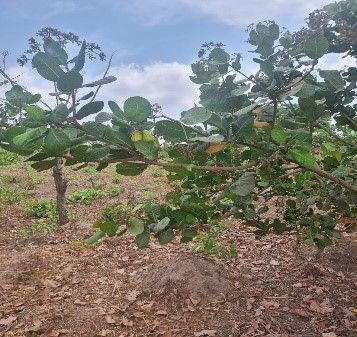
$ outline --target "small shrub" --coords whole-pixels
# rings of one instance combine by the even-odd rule
[[[50,199],[51,200],[32,200],[27,203],[25,207],[25,210],[27,214],[38,217],[39,218],[52,218],[57,216],[56,203],[54,200]]]
[[[21,238],[28,238],[32,236],[37,236],[50,235],[54,233],[58,228],[58,224],[55,217],[52,217],[48,218],[41,218],[37,220],[32,224],[30,228],[19,228],[16,233]]]
[[[224,225],[218,224],[212,227],[210,231],[206,232],[199,232],[199,233],[195,240],[197,245],[197,250],[203,253],[208,255],[212,255],[218,257],[233,257],[237,256],[237,250],[235,245],[231,243],[219,242],[218,237],[219,233],[224,229]]]
[[[82,170],[86,173],[92,177],[95,177],[93,178],[100,176],[100,171],[98,171],[92,166],[90,165],[86,167]]]
[[[18,202],[26,195],[26,191],[19,189],[4,187],[0,187],[0,208],[1,206],[1,205],[12,204]]]
[[[15,164],[21,161],[21,156],[14,153],[9,152],[3,149],[0,149],[0,166],[6,166]]]
[[[108,189],[108,194],[112,197],[116,197],[124,193],[125,191],[125,189],[121,187],[111,187],[109,188]]]
[[[126,203],[118,203],[120,204],[116,204],[108,205],[104,208],[102,213],[102,217],[105,218],[121,223],[125,224],[128,219],[133,215],[133,208],[131,207]]]
[[[79,202],[88,203],[92,201],[101,197],[102,197],[102,193],[99,191],[89,188],[91,189],[83,189],[75,192],[68,196],[68,200],[75,202]]]
[[[0,175],[0,182],[3,183],[15,183],[17,180],[17,178],[13,176],[7,175]]]
[[[115,173],[112,178],[112,182],[116,184],[120,184],[122,181],[122,176],[116,173]]]

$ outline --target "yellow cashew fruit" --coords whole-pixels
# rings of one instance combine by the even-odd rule
[[[154,142],[156,140],[155,136],[152,135],[148,130],[144,130],[142,133],[142,140],[148,142]]]
[[[137,131],[134,131],[131,135],[131,139],[133,142],[137,142],[143,140],[143,135],[141,131],[135,130]]]

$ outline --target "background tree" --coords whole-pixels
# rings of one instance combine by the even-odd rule
[[[169,180],[174,180],[179,187],[169,194],[164,204],[146,203],[123,229],[119,223],[109,218],[100,218],[95,225],[98,229],[89,242],[93,242],[106,235],[120,235],[128,231],[135,235],[138,247],[146,247],[152,234],[164,245],[180,233],[182,243],[193,239],[199,229],[204,229],[207,224],[232,216],[243,219],[255,228],[258,236],[271,232],[282,233],[289,231],[300,233],[305,242],[322,246],[328,245],[339,215],[355,216],[356,212],[356,146],[348,140],[355,139],[356,110],[353,104],[356,97],[356,67],[341,72],[335,69],[322,70],[318,66],[318,59],[330,52],[335,52],[335,37],[331,32],[343,21],[346,6],[356,14],[356,9],[352,1],[341,1],[336,8],[342,8],[340,15],[330,13],[330,6],[322,10],[335,24],[323,31],[311,29],[301,41],[295,35],[282,30],[273,20],[250,26],[248,42],[255,48],[253,61],[260,67],[255,75],[246,74],[242,69],[240,54],[229,55],[223,48],[223,44],[205,43],[199,52],[198,59],[192,66],[191,80],[200,86],[200,105],[183,112],[180,120],[174,120],[152,105],[144,98],[136,96],[127,99],[122,108],[112,100],[107,103],[112,113],[103,111],[104,102],[94,100],[100,87],[115,80],[114,76],[107,76],[107,70],[101,80],[85,84],[81,73],[85,63],[86,43],[82,42],[78,55],[69,61],[62,44],[47,36],[44,41],[44,52],[35,48],[32,64],[40,75],[55,84],[56,107],[44,109],[31,102],[25,101],[26,117],[19,127],[10,127],[1,133],[0,146],[33,154],[28,160],[33,162],[32,166],[39,170],[52,168],[58,164],[58,158],[63,158],[65,163],[80,168],[91,162],[99,163],[97,169],[101,170],[111,163],[116,163],[117,173],[130,176],[139,175],[150,165],[160,165],[169,171]],[[283,205],[273,214],[267,214],[268,206],[263,204],[273,197],[280,197]],[[332,122],[336,124],[337,131],[321,141],[321,130],[329,130]],[[346,53],[355,56],[355,44],[338,51],[341,55]],[[159,138],[165,143],[166,156],[161,155]],[[95,86],[95,91],[79,93]]]

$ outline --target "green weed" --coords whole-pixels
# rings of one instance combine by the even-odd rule
[[[107,191],[110,196],[112,197],[116,197],[124,193],[125,191],[125,189],[121,187],[109,187]]]
[[[15,188],[1,187],[0,185],[0,208],[1,206],[1,205],[12,204],[18,202],[26,195],[26,191],[25,191],[21,189]]]
[[[15,164],[21,161],[22,160],[21,156],[7,151],[3,149],[0,149],[0,166],[6,166]]]
[[[68,200],[72,201],[73,202],[78,202],[89,203],[96,199],[98,199],[104,195],[101,192],[91,188],[88,189],[83,189],[75,192],[68,196]]]
[[[39,218],[50,218],[55,217],[57,216],[56,203],[54,200],[50,199],[45,199],[41,200],[31,200],[26,204],[25,209],[26,213],[30,215],[35,216]]]

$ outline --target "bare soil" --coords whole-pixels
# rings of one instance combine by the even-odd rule
[[[19,229],[30,226],[34,219],[24,213],[23,207],[27,200],[54,197],[54,187],[49,173],[31,173],[30,177],[21,166],[0,168],[0,174],[15,176],[16,180],[5,184],[10,186],[27,189],[27,196],[23,201],[0,209],[0,336],[15,337],[81,337],[111,336],[120,337],[155,336],[171,337],[230,336],[332,337],[336,336],[357,337],[357,246],[355,233],[347,234],[324,252],[297,244],[295,237],[271,235],[257,241],[251,230],[242,224],[230,221],[221,238],[236,245],[238,253],[234,258],[217,258],[204,256],[195,252],[195,243],[181,245],[176,241],[164,247],[153,241],[148,249],[138,250],[132,237],[108,238],[95,247],[87,247],[80,242],[93,233],[92,225],[107,202],[138,201],[147,197],[162,199],[168,189],[164,177],[154,177],[149,171],[139,178],[123,178],[119,186],[125,187],[125,193],[115,198],[105,196],[89,204],[69,203],[71,222],[52,235],[19,238]],[[68,170],[69,192],[93,186],[87,173]],[[102,190],[112,185],[113,168],[108,168],[95,182],[102,182]],[[28,182],[35,177],[45,177],[45,181],[35,184]]]

